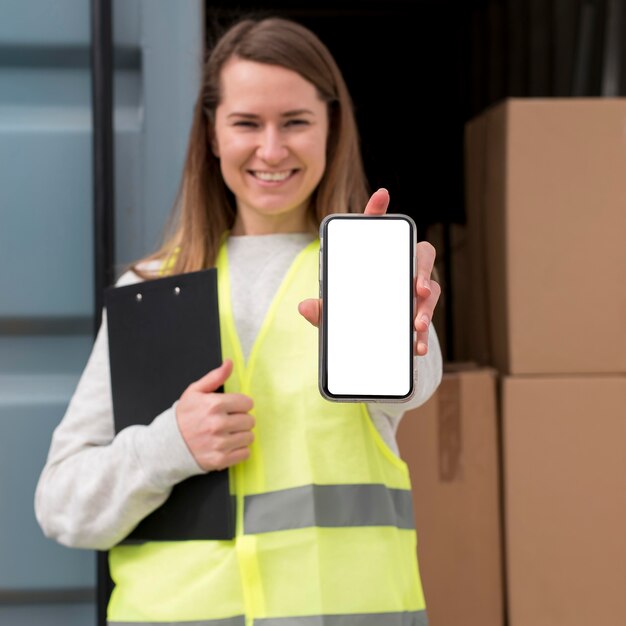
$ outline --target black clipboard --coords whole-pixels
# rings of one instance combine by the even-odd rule
[[[115,428],[116,433],[131,425],[147,425],[177,400],[188,385],[222,363],[217,290],[217,269],[211,269],[160,278],[122,287],[111,287],[105,290],[105,306],[107,312],[110,368]],[[229,489],[229,475],[226,469],[191,477],[176,485],[165,503],[141,521],[123,542],[219,539],[233,539],[235,526],[234,501]]]

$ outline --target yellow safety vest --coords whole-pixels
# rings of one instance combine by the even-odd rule
[[[408,467],[384,443],[363,404],[327,402],[317,388],[317,330],[298,314],[297,303],[317,293],[319,241],[315,241],[298,254],[271,304],[248,359],[245,363],[231,311],[229,269],[225,244],[217,259],[222,348],[224,357],[233,359],[235,369],[224,387],[227,392],[241,392],[254,398],[255,440],[248,460],[230,468],[231,486],[237,505],[236,538],[231,541],[148,542],[142,545],[121,545],[110,550],[110,571],[115,584],[108,610],[109,625],[179,623],[191,626],[426,626],[427,620],[418,566]]]

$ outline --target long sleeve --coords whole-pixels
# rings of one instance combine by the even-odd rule
[[[90,357],[62,420],[54,432],[46,464],[40,476],[35,495],[35,514],[44,534],[68,546],[97,549],[108,549],[125,537],[142,519],[165,501],[175,484],[190,476],[202,473],[181,436],[176,420],[175,405],[155,418],[149,426],[130,426],[115,436],[109,370],[107,330],[105,316]]]

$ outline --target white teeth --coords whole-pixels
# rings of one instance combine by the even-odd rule
[[[271,181],[282,181],[286,179],[290,175],[291,171],[275,172],[265,172],[255,171],[254,175],[261,180],[270,182]]]

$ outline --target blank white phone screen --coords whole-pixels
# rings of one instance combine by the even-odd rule
[[[411,390],[412,344],[413,339],[412,322],[410,318],[412,297],[412,231],[410,223],[404,219],[382,218],[338,218],[329,220],[326,235],[327,269],[327,336],[327,388],[332,395],[377,396],[406,396]]]

